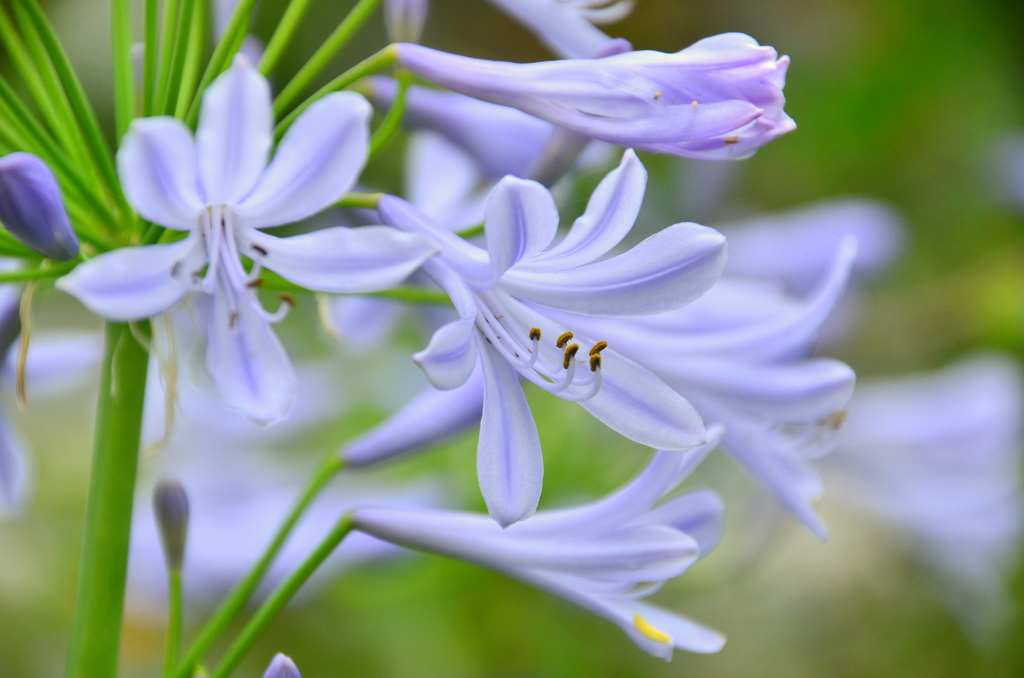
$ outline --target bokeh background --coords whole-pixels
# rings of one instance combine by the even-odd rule
[[[1024,217],[1007,198],[998,160],[1007,135],[1024,127],[1024,5],[1016,0],[640,0],[632,17],[608,29],[641,47],[674,52],[707,35],[743,31],[791,56],[786,107],[800,128],[733,169],[718,201],[687,200],[693,175],[714,170],[673,158],[644,156],[653,177],[641,229],[692,219],[710,222],[837,196],[856,195],[882,199],[901,213],[909,231],[903,259],[864,290],[857,324],[830,351],[864,376],[889,375],[939,367],[976,348],[996,348],[1021,356],[1024,345]],[[948,607],[943,592],[897,534],[826,497],[818,504],[832,537],[823,545],[773,506],[734,462],[715,452],[690,484],[717,488],[728,501],[724,544],[654,599],[724,632],[730,640],[719,655],[679,654],[668,664],[639,652],[619,629],[572,606],[491,572],[436,557],[416,556],[358,566],[330,579],[282,613],[237,675],[256,676],[279,649],[294,657],[306,677],[407,677],[816,676],[1024,676],[1024,624],[1015,621],[999,638],[971,639]],[[35,493],[22,518],[0,524],[0,677],[60,676],[70,620],[88,475],[92,403],[89,385],[19,411],[5,392],[7,411],[32,450]],[[423,381],[407,356],[424,343],[410,316],[392,340],[370,352],[341,348],[318,328],[313,300],[304,300],[281,331],[292,353],[329,361],[329,378],[344,405],[320,426],[252,456],[254,465],[272,457],[300,477],[325,453],[405,401]],[[610,491],[642,466],[648,451],[610,433],[573,405],[529,391],[544,445],[547,466],[543,508]],[[433,0],[424,44],[473,56],[528,62],[548,56],[537,41],[482,0]],[[56,0],[46,4],[99,111],[109,124],[111,95],[107,5],[99,0]],[[482,509],[474,478],[475,433],[449,445],[374,473],[372,480],[441,477],[450,503]],[[123,646],[124,676],[158,676],[164,636],[159,616],[132,608],[127,619]],[[353,3],[346,0],[313,0],[312,17],[282,71],[296,70]],[[39,326],[99,326],[70,300],[51,293],[36,305]],[[400,191],[401,141],[367,174],[367,183]],[[337,60],[340,69],[385,44],[379,17]],[[283,9],[281,0],[262,0],[254,32],[267,39]],[[1023,569],[1012,581],[1015,608],[1024,600]],[[158,452],[143,461],[143,475],[159,470]],[[568,197],[562,206],[567,214],[582,211],[581,201]],[[203,610],[193,607],[188,618],[193,632]]]

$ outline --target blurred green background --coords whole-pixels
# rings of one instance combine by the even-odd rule
[[[1024,128],[1024,4],[1016,0],[640,0],[632,17],[608,30],[640,47],[673,52],[716,32],[743,31],[791,56],[786,107],[800,127],[742,164],[721,213],[729,216],[790,207],[830,196],[863,195],[885,200],[904,214],[910,235],[905,259],[867,291],[862,321],[835,353],[864,375],[890,374],[941,366],[969,349],[992,346],[1020,355],[1024,340],[1024,219],[1000,200],[992,161],[1004,133]],[[893,535],[825,499],[819,505],[833,537],[824,545],[774,510],[733,462],[716,452],[692,483],[718,488],[728,501],[725,543],[654,599],[724,632],[730,639],[720,655],[698,656],[679,652],[669,665],[639,652],[619,629],[551,596],[471,566],[423,556],[358,569],[338,578],[318,595],[286,609],[237,675],[258,676],[276,650],[294,657],[306,677],[541,678],[579,676],[909,676],[1024,676],[1024,625],[982,650],[968,640],[926,573]],[[20,412],[5,403],[33,448],[36,493],[26,517],[0,526],[0,677],[60,676],[69,624],[88,470],[91,398],[79,393]],[[530,392],[548,462],[543,507],[605,492],[632,476],[648,452],[611,434],[576,406]],[[540,43],[481,0],[433,0],[424,44],[469,55],[523,61],[546,58]],[[63,0],[47,5],[100,113],[109,121],[111,111],[107,6],[98,0]],[[386,469],[395,478],[439,470],[476,509],[482,507],[474,487],[475,433],[445,448]],[[670,223],[690,219],[678,185],[686,166],[677,159],[644,157],[653,175],[647,217]],[[147,619],[128,617],[124,639],[124,676],[158,676],[163,628]],[[385,414],[381,407],[360,404],[290,454],[302,466]],[[282,70],[299,67],[352,4],[342,0],[313,0],[314,15]],[[297,353],[336,350],[315,328],[315,312],[307,301],[281,332]],[[39,303],[40,324],[96,324],[68,301],[52,296]],[[377,386],[357,355],[336,375],[353,401]],[[341,68],[385,44],[380,18],[337,59]],[[397,191],[401,144],[367,173],[370,180]],[[255,31],[266,39],[284,8],[281,0],[263,0]],[[423,338],[405,326],[392,352],[418,350]],[[1013,590],[1024,600],[1024,576],[1018,576]]]

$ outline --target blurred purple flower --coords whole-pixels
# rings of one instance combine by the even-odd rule
[[[716,545],[721,532],[722,502],[713,491],[687,493],[655,507],[656,503],[675,489],[717,444],[721,429],[711,428],[707,444],[685,453],[660,451],[637,478],[612,495],[594,503],[566,509],[541,512],[530,519],[504,529],[482,515],[431,510],[359,509],[354,512],[355,529],[389,542],[470,562],[506,575],[570,601],[620,626],[642,650],[669,660],[675,648],[702,653],[719,652],[725,641],[723,636],[684,617],[641,601],[671,579],[680,575]]]
[[[674,55],[642,50],[598,59],[577,59],[527,64],[488,61],[453,55],[410,44],[398,44],[399,63],[423,77],[462,94],[498,104],[514,107],[577,133],[632,148],[709,159],[736,159],[748,157],[764,144],[796,127],[783,110],[785,100],[782,91],[789,60],[745,35],[732,33],[707,38]]]
[[[293,661],[285,655],[279,653],[273,659],[263,677],[264,678],[301,678],[301,675]]]
[[[478,456],[478,472],[482,491],[492,516],[503,525],[512,524],[534,513],[542,487],[543,463],[538,433],[520,384],[520,377],[561,398],[577,402],[616,431],[652,448],[683,450],[705,443],[704,424],[691,406],[646,369],[614,352],[601,353],[607,344],[574,334],[550,315],[549,310],[601,316],[631,316],[658,313],[683,306],[704,293],[717,278],[724,263],[724,241],[716,231],[694,224],[675,224],[617,257],[595,261],[616,246],[630,230],[642,203],[647,172],[631,150],[619,166],[602,181],[590,199],[587,209],[557,246],[550,246],[560,219],[551,194],[538,183],[506,176],[488,197],[486,231],[488,249],[477,248],[434,223],[400,199],[386,195],[377,207],[384,223],[420,234],[442,249],[436,260],[427,262],[423,269],[451,298],[461,318],[437,330],[426,349],[413,357],[436,388],[447,391],[465,384],[479,364],[483,374],[483,408]]]
[[[15,152],[0,158],[0,221],[5,229],[26,246],[45,257],[59,261],[70,261],[79,254],[79,241],[70,224],[56,179],[47,165],[37,156],[22,152]]]
[[[424,26],[426,22],[429,6],[429,0],[384,0],[384,15],[389,41],[396,42],[418,43],[421,38]]]
[[[611,38],[594,26],[618,22],[627,17],[634,7],[634,0],[488,0],[494,5],[532,32],[555,54],[561,58],[596,58],[629,51],[633,48],[626,40]]]

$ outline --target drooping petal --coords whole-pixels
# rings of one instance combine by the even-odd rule
[[[648,238],[632,249],[612,258],[565,271],[534,271],[515,269],[507,272],[499,283],[502,289],[512,295],[556,309],[587,315],[618,316],[650,315],[680,308],[706,292],[718,278],[725,264],[726,246],[724,237],[713,229],[686,223],[672,226]]]
[[[118,174],[127,200],[143,218],[163,226],[180,230],[191,230],[197,227],[204,203],[198,191],[198,169],[195,145],[190,131],[181,121],[168,117],[153,117],[134,120],[123,138],[117,154]]]
[[[170,307],[186,293],[189,277],[205,262],[205,254],[199,234],[193,234],[182,240],[172,243],[115,249],[80,264],[71,272],[57,281],[56,288],[74,296],[88,308],[102,317],[116,321],[130,321],[150,317]]]
[[[341,452],[347,464],[353,466],[362,466],[403,454],[408,454],[458,434],[480,421],[483,401],[483,373],[478,368],[462,386],[446,391],[429,388],[383,422],[346,445]]]
[[[627,149],[619,166],[605,177],[592,194],[585,213],[577,219],[564,239],[551,249],[531,259],[529,268],[537,270],[564,270],[590,263],[615,247],[630,231],[642,206],[647,180],[647,172],[632,149]]]
[[[700,415],[685,399],[645,368],[617,353],[606,349],[603,354],[602,371],[602,386],[594,397],[581,403],[584,408],[611,428],[635,441],[653,448],[667,450],[687,450],[706,443],[708,438]]]
[[[253,308],[255,301],[245,297],[253,292],[247,290],[239,292],[237,298],[233,298],[233,290],[227,289],[225,283],[218,281],[209,326],[209,339],[206,356],[207,370],[213,379],[221,400],[228,406],[241,411],[260,424],[268,424],[283,418],[294,400],[296,388],[296,376],[287,354],[266,319]]]
[[[254,229],[243,229],[238,235],[242,252],[293,283],[312,290],[344,294],[379,291],[397,286],[438,250],[422,237],[385,226],[352,228],[339,226],[281,239]]]
[[[413,356],[413,360],[422,368],[434,387],[443,390],[453,389],[465,383],[476,366],[478,350],[475,326],[477,307],[470,291],[455,272],[438,261],[427,261],[423,270],[444,289],[455,306],[460,319],[443,326],[435,332],[426,348]]]
[[[692,621],[685,617],[640,601],[635,601],[626,606],[634,615],[638,614],[652,627],[669,636],[671,640],[667,658],[671,658],[671,646],[687,651],[706,654],[719,652],[724,646],[726,639],[721,633]],[[639,642],[638,636],[643,638],[648,644],[654,642],[636,630],[634,625],[634,630],[630,634],[641,647],[647,647]]]
[[[485,230],[494,280],[498,280],[504,272],[523,259],[528,259],[544,250],[552,241],[558,229],[559,215],[553,198],[548,190],[537,182],[508,176],[499,181],[488,197],[486,209]]]
[[[542,490],[543,472],[543,459],[539,435],[517,375],[508,363],[490,347],[482,345],[479,352],[484,375],[484,397],[478,448],[477,466],[480,485],[489,513],[501,526],[506,527],[531,516],[536,510]]]
[[[372,109],[364,97],[353,92],[336,92],[323,97],[302,113],[289,129],[276,151],[272,161],[253,190],[236,208],[242,223],[254,229],[291,223],[313,215],[336,202],[354,185],[366,161],[369,142],[369,125]]]
[[[640,520],[640,524],[654,524],[667,525],[682,531],[692,537],[698,543],[702,557],[710,552],[720,540],[723,529],[724,503],[717,493],[711,490],[704,490],[683,495],[653,510]]]
[[[559,0],[488,0],[531,31],[559,58],[594,58],[616,52],[610,51],[622,40],[611,38],[587,20],[588,11]],[[626,10],[622,17],[633,7],[631,2],[614,3],[618,11]],[[628,50],[628,42],[626,47],[622,51]]]
[[[251,191],[263,172],[273,143],[273,115],[269,83],[251,64],[245,55],[237,54],[229,70],[219,76],[206,91],[203,98],[196,139],[200,175],[207,204],[236,204]]]

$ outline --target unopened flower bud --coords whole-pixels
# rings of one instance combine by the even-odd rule
[[[273,659],[263,677],[264,678],[301,678],[301,675],[293,661],[288,657],[283,654],[279,653]]]
[[[385,0],[385,19],[389,41],[395,42],[418,43],[422,35],[430,0]]]
[[[15,152],[0,158],[0,220],[8,231],[21,242],[34,251],[48,258],[60,261],[69,261],[79,253],[79,241],[71,227],[55,177],[45,163],[39,157],[23,152]]]
[[[170,570],[178,570],[182,567],[189,520],[189,504],[187,494],[179,482],[171,480],[160,481],[153,492],[154,512],[162,541],[167,565]]]

